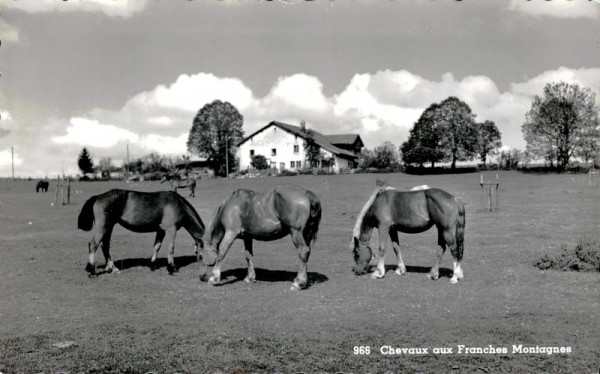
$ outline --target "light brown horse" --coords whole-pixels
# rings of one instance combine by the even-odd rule
[[[253,255],[252,240],[268,241],[275,240],[290,235],[299,255],[300,261],[297,277],[293,281],[292,290],[298,290],[307,287],[307,265],[312,245],[316,239],[321,217],[321,205],[319,199],[313,192],[295,186],[279,186],[265,192],[256,192],[244,189],[237,190],[221,205],[216,209],[206,232],[206,247],[202,252],[200,279],[206,281],[208,266],[214,266],[212,274],[208,280],[213,285],[220,281],[222,263],[235,238],[240,238],[244,241],[248,270],[245,281],[249,283],[255,281],[255,272],[252,259]]]
[[[110,240],[114,225],[119,224],[131,231],[141,233],[156,232],[156,236],[153,255],[151,259],[151,267],[154,271],[156,256],[167,233],[169,240],[168,245],[169,249],[167,270],[171,273],[177,271],[174,261],[174,247],[176,232],[182,227],[188,231],[195,241],[195,251],[198,256],[198,246],[203,247],[202,239],[205,227],[198,213],[186,199],[172,191],[165,191],[149,193],[117,189],[113,189],[105,193],[91,197],[84,204],[78,218],[78,228],[87,231],[92,230],[95,222],[95,232],[88,245],[89,251],[89,257],[86,269],[89,273],[95,274],[94,254],[101,244],[106,263],[106,272],[118,272],[110,256]]]
[[[438,232],[438,250],[437,259],[428,276],[435,281],[439,276],[439,267],[443,254],[448,246],[454,259],[454,272],[450,282],[455,284],[464,277],[460,264],[463,257],[464,244],[465,212],[462,202],[450,194],[440,189],[428,188],[403,192],[388,187],[377,189],[362,209],[355,226],[351,245],[355,262],[354,271],[357,276],[366,273],[373,254],[368,244],[373,229],[377,227],[379,236],[378,264],[376,270],[371,277],[375,279],[384,277],[385,272],[384,261],[388,234],[391,239],[398,263],[396,273],[401,275],[407,271],[402,259],[399,244],[398,232],[409,233],[421,233],[436,225]]]

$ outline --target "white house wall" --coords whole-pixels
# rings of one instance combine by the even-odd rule
[[[253,150],[255,155],[262,155],[266,158],[269,165],[278,169],[282,169],[283,162],[283,168],[288,170],[299,169],[295,166],[300,162],[300,168],[304,167],[305,160],[304,143],[305,140],[275,126],[270,126],[261,132],[255,135],[240,146],[238,150],[238,155],[240,163],[240,170],[250,169],[252,157],[249,152]],[[298,151],[294,152],[294,145],[297,145]],[[272,155],[272,149],[276,149],[276,154]],[[290,166],[292,161],[294,162],[294,167]]]

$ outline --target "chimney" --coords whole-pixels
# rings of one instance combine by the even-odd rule
[[[305,132],[306,132],[306,122],[303,120],[301,120],[300,125],[302,131]]]

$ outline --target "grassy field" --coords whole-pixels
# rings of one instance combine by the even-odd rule
[[[159,270],[151,272],[148,263],[154,238],[153,234],[135,234],[118,227],[112,237],[112,256],[121,272],[90,278],[84,270],[90,233],[77,230],[77,216],[85,199],[114,187],[153,191],[166,187],[157,183],[73,183],[72,205],[53,207],[54,185],[48,194],[35,194],[35,182],[0,181],[0,373],[68,372],[245,373],[255,372],[454,373],[526,372],[531,373],[598,373],[600,324],[600,273],[541,271],[532,266],[535,260],[585,236],[597,235],[600,218],[600,187],[589,187],[585,175],[527,175],[507,171],[500,174],[500,209],[492,213],[486,211],[487,200],[479,185],[479,174],[432,176],[410,176],[405,174],[313,176],[236,180],[200,180],[195,198],[189,199],[207,224],[213,209],[237,187],[263,190],[278,184],[295,184],[315,191],[321,199],[323,212],[319,237],[308,264],[310,287],[298,293],[289,290],[296,271],[297,256],[290,239],[254,244],[258,283],[248,285],[242,281],[247,269],[241,241],[236,241],[225,262],[222,285],[214,287],[198,281],[192,238],[182,229],[176,241],[176,261],[181,270],[174,276],[167,275],[165,251],[160,253]],[[393,250],[387,256],[388,272],[382,281],[352,275],[352,256],[348,246],[356,216],[374,188],[377,177],[402,190],[422,183],[445,189],[465,201],[467,214],[463,282],[450,286],[451,256],[445,254],[440,280],[433,282],[425,277],[436,256],[436,231],[416,235],[401,235],[403,257],[409,271],[403,276],[395,275]],[[570,353],[557,354],[513,352],[513,345],[527,347],[569,347]],[[398,348],[429,348],[426,355],[382,355],[383,346]],[[508,353],[459,353],[457,346],[507,348]],[[370,347],[370,354],[354,354],[354,347]],[[452,354],[434,354],[433,348],[452,348]],[[100,251],[96,261],[104,263]]]

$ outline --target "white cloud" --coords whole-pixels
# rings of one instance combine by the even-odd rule
[[[578,83],[594,90],[600,100],[600,68],[578,69],[562,68],[544,72],[526,81],[512,83],[507,91],[501,92],[493,80],[485,76],[469,76],[457,81],[451,73],[444,74],[436,80],[429,80],[406,71],[382,71],[371,74],[356,74],[341,92],[328,96],[323,93],[323,85],[317,77],[302,74],[280,77],[265,97],[255,97],[250,89],[238,78],[218,77],[211,74],[182,75],[170,85],[160,85],[152,90],[140,93],[126,102],[120,110],[113,111],[98,109],[70,120],[50,119],[43,123],[21,126],[8,112],[0,110],[1,119],[0,148],[3,162],[0,166],[0,175],[10,175],[10,167],[6,167],[6,150],[14,145],[21,175],[43,175],[47,169],[52,175],[64,168],[67,173],[77,173],[76,159],[83,146],[88,147],[95,160],[107,155],[117,162],[125,158],[125,142],[130,144],[131,157],[140,157],[152,151],[178,155],[185,153],[188,133],[196,112],[204,105],[216,99],[231,101],[244,117],[244,132],[249,134],[273,120],[297,124],[304,119],[309,127],[326,134],[341,133],[359,133],[370,149],[388,140],[397,146],[407,139],[409,130],[427,106],[451,96],[456,96],[467,103],[477,115],[477,121],[493,120],[502,133],[504,146],[523,149],[525,144],[522,138],[521,127],[534,95],[540,95],[545,84],[558,80]]]
[[[3,2],[3,7],[25,11],[30,13],[51,12],[102,12],[109,16],[113,16],[128,17],[143,10],[149,2],[146,0],[72,0],[67,1],[45,0],[8,0]]]
[[[596,19],[600,18],[600,4],[597,0],[591,1],[582,0],[580,1],[576,0],[572,1],[568,0],[553,0],[555,1],[539,0],[528,1],[520,0],[511,0],[509,8],[511,10],[532,16],[542,16],[560,18],[589,18]]]
[[[14,43],[19,41],[19,30],[6,22],[1,18],[0,19],[0,40],[2,40],[2,42],[9,43]]]
[[[13,151],[9,148],[0,151],[0,170],[6,169],[7,171],[11,171],[13,160]],[[22,165],[23,161],[22,157],[17,153],[15,153],[14,160],[14,165],[17,166]],[[10,175],[7,172],[6,175]]]
[[[139,136],[128,130],[111,125],[103,125],[94,120],[83,118],[72,118],[70,122],[72,124],[66,130],[68,134],[61,136],[53,136],[52,141],[59,144],[75,144],[85,146],[93,146],[101,148],[108,148],[113,146],[122,141],[138,142]]]

